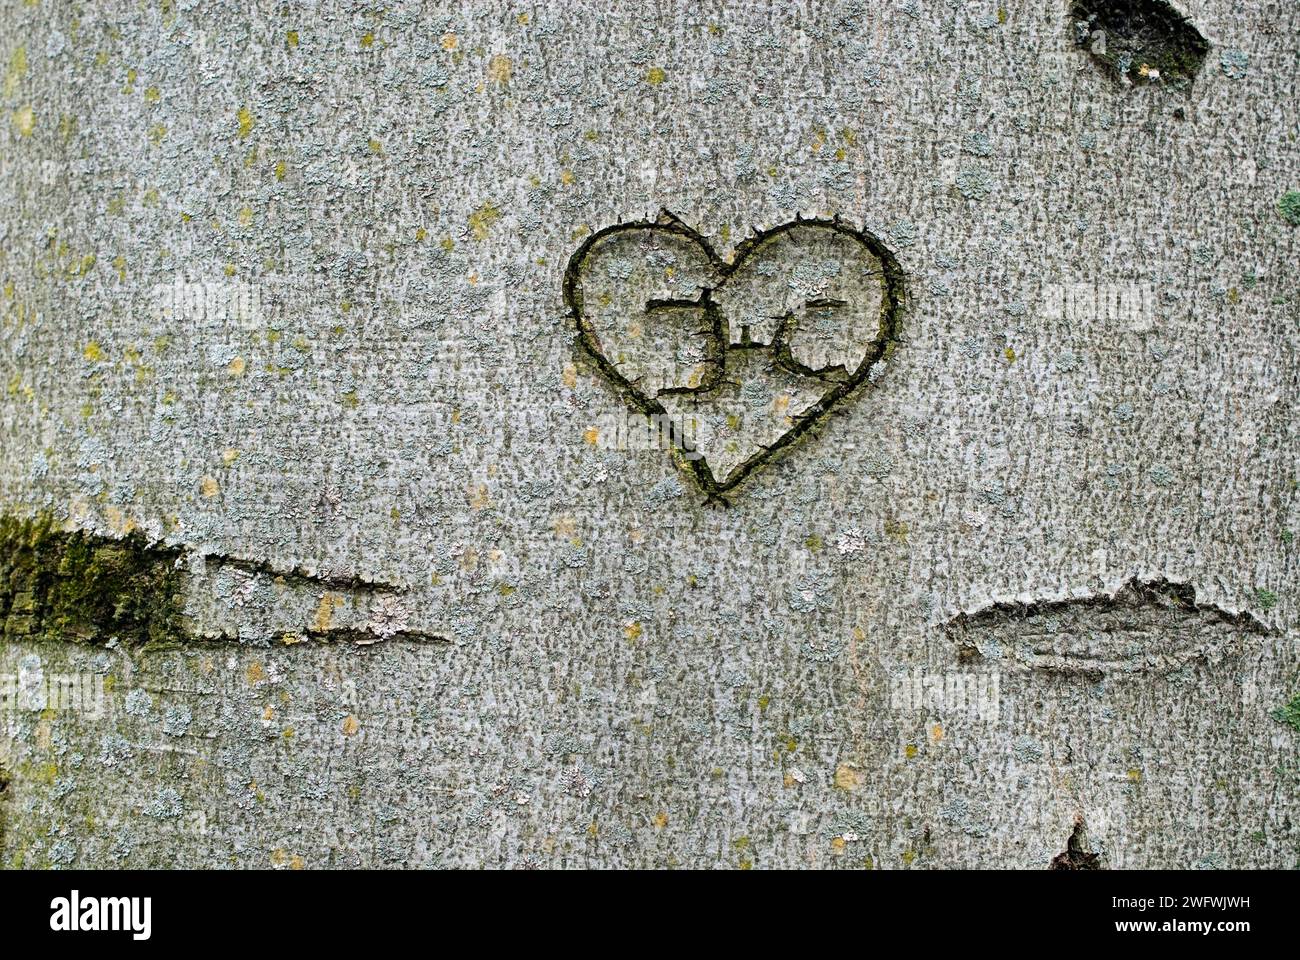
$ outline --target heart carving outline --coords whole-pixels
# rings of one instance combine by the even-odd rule
[[[737,245],[730,263],[719,256],[705,237],[666,209],[657,219],[626,222],[605,227],[587,237],[571,257],[564,274],[563,297],[576,330],[579,347],[633,408],[659,424],[675,457],[693,474],[709,502],[728,503],[725,495],[740,485],[753,472],[827,419],[833,410],[850,398],[865,383],[875,383],[870,373],[879,361],[886,360],[898,343],[906,292],[903,270],[894,255],[872,232],[851,226],[840,219],[801,218],[755,233]],[[862,358],[854,369],[834,368],[842,374],[814,403],[791,418],[792,426],[769,444],[762,444],[719,480],[703,455],[691,449],[676,427],[667,407],[628,378],[602,350],[598,335],[583,309],[582,270],[587,258],[595,246],[618,234],[646,230],[659,231],[684,239],[702,251],[717,281],[716,286],[703,286],[695,300],[647,301],[645,311],[662,308],[687,307],[700,310],[708,320],[713,348],[708,362],[715,365],[716,375],[696,386],[665,388],[659,394],[706,394],[725,376],[729,340],[726,321],[713,298],[748,259],[772,240],[799,228],[825,229],[857,242],[880,263],[880,314],[876,336],[867,344]],[[821,376],[831,368],[812,369],[793,357],[786,335],[793,320],[788,316],[780,322],[770,344],[754,344],[771,351],[778,365],[805,376]]]

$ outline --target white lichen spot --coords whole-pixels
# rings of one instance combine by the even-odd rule
[[[386,640],[395,635],[409,630],[409,613],[400,598],[392,594],[381,594],[371,603],[369,620],[366,625],[366,631],[373,639],[364,639],[357,642],[364,644]]]

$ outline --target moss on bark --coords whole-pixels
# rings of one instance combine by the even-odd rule
[[[61,530],[51,517],[43,516],[27,519],[0,516],[0,622],[5,640],[24,638],[61,639],[100,644],[114,638],[127,644],[164,643],[183,635],[182,623],[184,571],[176,566],[182,551],[149,544],[139,532],[120,539]]]

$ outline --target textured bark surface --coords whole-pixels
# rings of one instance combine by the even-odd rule
[[[1149,16],[1128,48],[1112,4],[955,2],[467,5],[3,3],[0,34],[0,545],[0,862],[5,866],[1295,867],[1300,861],[1300,657],[1297,650],[1297,261],[1300,7],[1288,0],[1198,0],[1181,5],[1207,53]],[[633,386],[674,415],[717,475],[711,488],[693,457],[638,438]],[[599,231],[638,222],[681,225],[600,252]],[[722,479],[763,445],[780,447],[729,490]],[[750,242],[803,216],[789,244]],[[816,424],[800,418],[843,385]]]

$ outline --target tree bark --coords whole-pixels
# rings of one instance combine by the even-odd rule
[[[1297,249],[1300,7],[1262,0],[1188,0],[1172,17],[1164,4],[891,2],[400,5],[35,4],[0,1],[0,383],[0,863],[7,867],[281,866],[1027,868],[1300,866],[1300,659],[1297,655]]]

